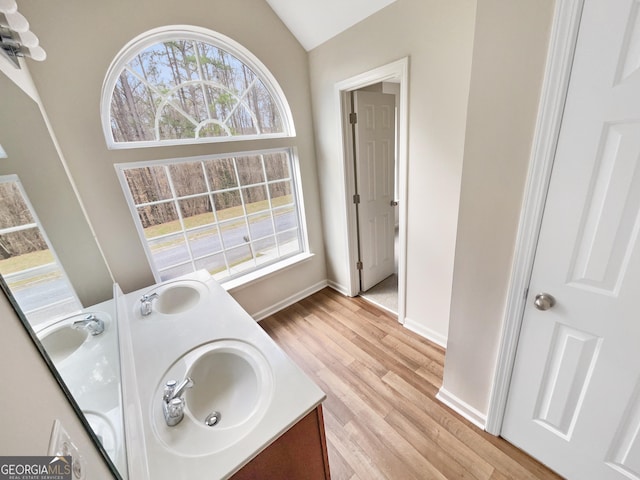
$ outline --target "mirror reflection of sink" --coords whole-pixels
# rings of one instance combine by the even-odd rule
[[[206,293],[207,289],[206,285],[198,281],[192,280],[181,280],[179,281],[166,283],[147,293],[152,302],[150,312],[156,312],[166,315],[172,315],[182,313],[193,308],[199,303],[202,296]]]
[[[157,435],[166,447],[181,455],[194,456],[208,455],[227,448],[247,435],[258,423],[270,405],[273,391],[273,377],[270,366],[264,356],[254,346],[239,340],[220,340],[208,343],[189,352],[175,362],[163,377],[153,401],[154,428]],[[188,375],[195,383],[184,395],[186,405],[184,419],[177,426],[167,427],[162,411],[162,393],[166,380],[180,381]],[[207,426],[206,421],[214,413],[219,414],[219,420],[212,426]]]
[[[83,328],[75,328],[72,326],[74,319],[79,317],[74,317],[62,320],[40,331],[38,334],[39,339],[54,363],[60,362],[64,360],[82,346],[89,336],[88,330]]]

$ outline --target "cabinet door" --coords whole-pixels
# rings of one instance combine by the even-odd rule
[[[322,409],[321,404],[281,436],[249,463],[230,478],[236,480],[294,479],[299,480],[330,480],[330,475],[327,454]]]

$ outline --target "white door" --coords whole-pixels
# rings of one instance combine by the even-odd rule
[[[502,435],[567,478],[577,480],[640,479],[640,250],[638,243],[640,220],[640,0],[586,0],[552,175],[518,348]],[[537,295],[545,292],[555,297],[555,305],[546,310],[538,310],[534,304]],[[543,298],[539,300],[541,309],[547,306]]]
[[[361,290],[365,291],[394,273],[394,260],[395,208],[392,204],[394,196],[395,142],[395,96],[376,92],[356,91],[354,95],[354,109],[357,115],[357,121],[355,125],[356,188],[361,202],[357,205],[358,211],[360,259],[362,264],[361,275]]]

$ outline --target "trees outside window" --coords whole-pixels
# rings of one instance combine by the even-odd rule
[[[296,196],[296,185],[290,150],[282,149],[229,156],[203,157],[196,159],[118,165],[118,171],[156,276],[162,281],[200,269],[207,269],[216,279],[224,281],[275,263],[302,252],[304,245]]]
[[[35,326],[45,321],[66,316],[80,311],[82,307],[55,254],[16,175],[0,176],[0,271],[21,309],[31,324]]]
[[[297,160],[294,148],[264,149],[265,140],[295,136],[291,112],[281,89],[267,68],[245,48],[220,34],[199,28],[182,26],[178,28],[162,28],[140,36],[129,44],[114,60],[104,84],[102,109],[107,143],[110,148],[129,148],[227,141],[228,153],[203,157],[120,164],[116,166],[123,188],[156,279],[162,281],[204,268],[223,282],[277,263],[307,250],[299,202],[300,194],[296,177]],[[259,149],[242,153],[234,152],[231,141],[261,142]]]
[[[279,86],[266,68],[248,51],[228,38],[216,33],[193,27],[189,29],[182,28],[175,30],[167,28],[141,37],[119,54],[108,72],[103,93],[103,122],[108,145],[112,148],[128,148],[153,145],[224,141],[255,138],[293,136],[293,125],[287,103]]]

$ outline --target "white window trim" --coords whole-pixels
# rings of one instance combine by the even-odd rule
[[[288,151],[291,162],[291,178],[295,192],[299,229],[300,252],[283,258],[275,262],[231,278],[219,280],[220,284],[229,290],[247,284],[308,259],[311,255],[309,245],[303,195],[301,184],[301,174],[297,149],[293,147],[282,147],[280,148],[262,149],[249,151],[229,152],[217,154],[136,162],[120,163],[114,164],[126,200],[137,230],[139,238],[143,245],[148,262],[157,283],[161,282],[160,274],[155,265],[149,245],[145,238],[141,223],[136,217],[137,208],[130,193],[124,170],[180,163],[198,162],[220,158],[237,157],[259,155]]]
[[[35,210],[17,174],[10,174],[8,175],[0,175],[0,183],[15,183],[34,221],[28,226],[37,227],[49,250],[54,260],[56,266],[60,271],[62,276],[71,289],[72,298],[78,308],[78,313],[82,308],[82,304],[79,299],[74,287],[69,278],[39,219]],[[39,307],[38,309],[23,312],[26,316],[47,307]],[[2,230],[6,233],[11,230],[16,231],[21,230],[24,226]],[[75,312],[67,312],[55,317],[56,322],[60,318]],[[57,302],[53,302],[52,304],[47,304],[48,307]]]
[[[231,279],[221,284],[224,289],[230,292],[236,292],[255,283],[266,279],[274,275],[306,261],[307,261],[315,256],[307,250],[290,257],[285,258],[278,262],[248,273],[236,278]]]
[[[183,25],[173,25],[160,27],[146,32],[136,37],[126,44],[115,57],[107,71],[102,87],[100,108],[104,136],[109,149],[126,149],[204,143],[214,143],[274,138],[295,137],[295,129],[292,114],[285,96],[284,92],[271,72],[259,59],[243,46],[234,40],[222,34],[202,27]],[[265,87],[271,95],[282,116],[283,133],[260,135],[229,137],[217,137],[178,139],[158,141],[115,142],[111,128],[111,99],[117,80],[125,67],[140,51],[163,41],[176,38],[191,40],[208,43],[220,48],[231,54],[247,65],[263,82]]]

